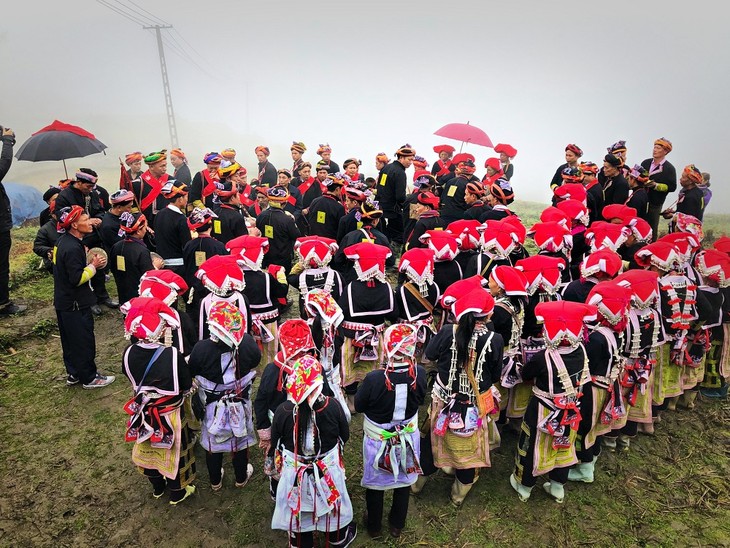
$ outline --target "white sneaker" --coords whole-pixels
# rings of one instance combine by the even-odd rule
[[[95,378],[89,383],[83,384],[83,389],[91,389],[104,387],[109,385],[115,381],[115,376],[111,375],[104,375],[97,373]]]

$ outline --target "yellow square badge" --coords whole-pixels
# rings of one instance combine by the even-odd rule
[[[447,193],[447,196],[452,197],[455,195],[457,188],[457,186],[455,185],[451,185]]]
[[[274,237],[274,233],[273,226],[269,225],[265,225],[264,228],[264,236],[267,238],[272,238]]]
[[[119,254],[116,258],[116,264],[117,270],[121,272],[125,272],[126,268],[125,257]]]
[[[213,222],[213,232],[216,234],[222,234],[221,221],[218,219],[214,219]]]
[[[196,251],[195,254],[195,265],[199,267],[200,266],[206,261],[206,253],[203,251]]]
[[[318,210],[316,219],[317,223],[322,224],[326,223],[325,222],[326,216],[326,212],[324,211],[319,211]]]

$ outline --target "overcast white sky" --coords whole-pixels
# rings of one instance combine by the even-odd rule
[[[165,40],[188,55],[184,58],[168,47],[167,58],[180,145],[188,154],[193,171],[201,168],[203,153],[232,146],[249,172],[255,169],[254,145],[268,144],[276,167],[291,167],[290,141],[303,141],[310,148],[304,157],[315,163],[317,143],[330,142],[335,162],[355,155],[363,160],[362,173],[375,176],[373,158],[379,150],[390,154],[407,141],[431,162],[436,159],[431,147],[445,141],[432,133],[446,123],[469,121],[485,130],[494,143],[508,142],[518,149],[513,180],[518,199],[547,201],[549,179],[563,159],[564,146],[572,141],[584,149],[586,159],[600,164],[608,146],[621,138],[627,141],[630,165],[650,157],[653,140],[663,135],[675,143],[669,159],[679,170],[689,162],[712,174],[713,212],[730,212],[730,195],[725,166],[729,145],[730,38],[717,4],[702,0],[693,2],[533,0],[453,2],[372,0],[360,2],[340,0],[279,1],[104,0],[119,8],[126,6],[145,16],[152,14],[175,26]],[[119,157],[130,151],[170,148],[155,35],[93,0],[3,2],[0,8],[0,124],[16,129],[19,145],[35,131],[57,119],[87,128],[109,147],[106,154],[68,161],[69,171],[85,165],[101,172],[106,189],[116,189]],[[32,183],[41,189],[63,176],[62,164],[15,162],[6,180]],[[468,145],[481,169],[492,149]]]

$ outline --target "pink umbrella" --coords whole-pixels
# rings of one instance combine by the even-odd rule
[[[453,123],[445,125],[436,131],[433,135],[437,135],[462,142],[462,148],[464,143],[468,143],[493,148],[493,143],[487,134],[479,128],[471,125],[467,122],[466,124],[462,123]]]

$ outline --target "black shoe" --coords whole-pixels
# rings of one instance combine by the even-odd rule
[[[90,306],[92,314],[96,316],[101,316],[103,313],[101,307],[97,304]]]
[[[111,298],[107,298],[107,299],[98,303],[98,304],[102,304],[107,307],[113,309],[115,309],[119,307],[119,302],[114,300]]]
[[[382,529],[380,528],[375,529],[371,529],[369,525],[368,513],[366,509],[363,515],[363,522],[366,529],[369,537],[373,539],[382,538]]]
[[[0,308],[0,315],[8,316],[9,315],[18,314],[23,312],[27,310],[27,306],[23,305],[17,305],[11,302],[9,302]]]
[[[80,380],[76,377],[72,375],[68,374],[70,375],[67,375],[66,384],[68,386],[73,386],[79,384]]]

